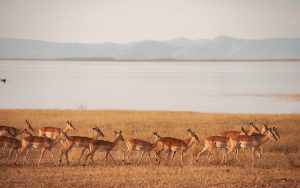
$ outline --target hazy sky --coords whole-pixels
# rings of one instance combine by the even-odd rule
[[[83,42],[87,43],[110,42],[117,42],[122,43],[147,39],[164,40],[180,37],[184,37],[193,39],[206,38],[213,38],[219,35],[228,35],[240,38],[254,38],[258,39],[270,37],[300,37],[300,0],[0,0],[0,37],[8,37],[32,39],[39,39],[51,41],[66,42]]]

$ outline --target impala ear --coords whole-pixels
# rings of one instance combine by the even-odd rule
[[[117,134],[116,130],[115,133],[116,134]]]
[[[122,131],[120,129],[119,134],[122,134]]]

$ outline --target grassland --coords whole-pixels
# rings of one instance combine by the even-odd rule
[[[0,187],[7,187],[136,187],[257,187],[300,187],[300,156],[299,151],[300,135],[300,114],[283,115],[245,114],[223,114],[180,112],[108,111],[82,111],[60,110],[0,110],[0,124],[21,127],[25,119],[30,120],[37,136],[37,128],[47,126],[64,127],[66,120],[71,120],[77,129],[69,132],[69,135],[91,135],[91,128],[98,125],[108,140],[114,140],[113,130],[122,130],[124,138],[138,138],[150,141],[154,141],[153,131],[157,131],[163,136],[170,136],[183,139],[187,138],[186,128],[192,128],[201,139],[224,130],[238,130],[248,122],[255,120],[263,122],[268,122],[279,129],[281,136],[279,141],[269,141],[264,146],[263,158],[252,166],[251,162],[250,151],[241,152],[240,159],[243,163],[239,164],[234,160],[232,155],[228,156],[228,162],[226,166],[220,163],[221,157],[221,151],[214,152],[212,160],[208,161],[203,155],[196,164],[194,155],[203,147],[203,143],[196,144],[189,151],[189,157],[185,159],[183,169],[179,165],[179,156],[177,156],[174,164],[170,166],[164,163],[159,166],[150,166],[146,158],[139,167],[132,165],[122,166],[122,152],[125,148],[124,143],[119,144],[113,154],[119,165],[115,166],[110,160],[107,166],[103,167],[104,153],[97,153],[95,159],[97,164],[95,168],[90,165],[85,167],[74,165],[81,151],[80,149],[75,149],[69,153],[71,165],[67,166],[64,160],[64,166],[55,167],[49,154],[47,152],[39,169],[36,164],[40,151],[36,150],[31,151],[28,156],[30,164],[23,164],[23,159],[15,166],[11,160],[7,165],[2,164],[6,156],[0,157]],[[57,161],[62,147],[59,143],[53,150]],[[135,160],[138,155],[134,155]]]

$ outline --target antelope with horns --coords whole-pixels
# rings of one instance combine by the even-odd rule
[[[41,160],[47,150],[51,153],[52,158],[55,165],[56,166],[57,166],[52,150],[52,149],[60,140],[60,138],[58,137],[54,140],[46,137],[34,136],[27,136],[29,137],[24,137],[22,140],[22,147],[20,152],[17,156],[15,161],[15,165],[16,164],[19,158],[26,152],[25,157],[27,163],[29,164],[27,157],[28,153],[30,149],[42,149],[40,157],[38,163],[38,167],[39,167]]]
[[[168,137],[162,137],[158,135],[159,134],[155,132],[154,134],[158,139],[158,143],[162,144],[164,149],[168,152],[168,158],[171,163],[174,157],[175,153],[176,152],[180,152],[181,156],[181,161],[180,165],[182,168],[183,164],[183,154],[192,146],[195,141],[199,142],[198,136],[193,132],[191,133],[192,137],[187,144],[185,141],[179,139]],[[159,164],[159,159],[160,157],[158,153],[158,155],[158,162]],[[173,156],[170,158],[171,154]]]
[[[229,141],[230,138],[225,136],[208,136],[204,141],[204,147],[198,154],[196,160],[196,162],[198,162],[200,155],[206,151],[208,151],[207,158],[211,159],[210,158],[212,153],[215,148],[221,148],[222,152],[222,161],[220,161],[224,164],[226,164],[227,160],[226,158],[228,145]],[[246,130],[242,127],[240,133],[239,131],[239,135],[247,135],[247,134]],[[238,152],[238,150],[235,151]]]
[[[226,154],[229,154],[235,150],[239,150],[241,148],[251,148],[252,152],[252,161],[254,162],[255,155],[255,151],[257,151],[259,147],[261,150],[261,145],[263,144],[271,138],[272,139],[277,141],[277,138],[272,130],[273,129],[268,129],[265,134],[250,136],[246,135],[242,135],[235,137],[230,138],[229,143],[230,141],[230,148],[228,153]],[[239,162],[237,155],[236,154],[235,159]],[[259,158],[261,158],[261,152],[263,151],[260,151],[259,154]]]
[[[23,133],[27,130],[29,130],[33,132],[33,129],[30,122],[27,120],[25,120],[25,122],[23,126],[19,129],[11,126],[7,126],[1,125],[0,128],[0,136],[4,136],[11,137],[15,138]],[[7,147],[4,147],[2,153],[4,153],[6,148]]]
[[[111,151],[113,150],[119,141],[124,141],[124,139],[121,131],[117,132],[115,130],[115,140],[111,142],[112,141],[97,140],[93,140],[89,143],[89,147],[90,153],[86,155],[85,161],[83,166],[85,166],[87,160],[89,157],[91,161],[94,167],[95,167],[94,159],[93,159],[96,152],[97,151],[99,151],[106,152],[104,166],[106,166],[106,164],[108,156],[108,154],[114,163],[115,165],[115,161],[110,152]]]
[[[164,151],[164,149],[169,150],[167,149],[169,148],[164,148],[164,145],[162,143],[158,143],[158,142],[161,138],[157,133],[156,131],[154,134],[157,138],[156,144],[157,142],[157,147],[155,148],[156,156],[157,163],[159,164],[160,162],[159,158],[162,158],[164,153],[167,153],[162,151]],[[189,136],[185,141],[184,139],[185,143],[189,143],[192,138],[194,132],[189,128],[188,130],[187,128],[188,136]],[[172,156],[172,160],[175,157],[176,153],[176,152],[175,150]],[[169,137],[163,137],[164,141],[165,140],[169,139]],[[185,153],[183,153],[187,155],[189,154]],[[169,159],[169,156],[168,157]]]
[[[6,163],[11,157],[14,152],[14,151],[18,151],[18,149],[22,147],[21,141],[15,138],[4,136],[0,136],[0,147],[6,148],[10,148],[11,149],[7,158],[4,163]],[[27,130],[26,128],[25,132],[26,134],[31,135]]]
[[[96,140],[99,136],[104,137],[104,135],[98,127],[95,127],[92,129],[95,135],[91,138],[87,137],[75,136],[68,136],[67,133],[63,132],[66,138],[65,145],[66,143],[66,148],[64,148],[62,149],[59,162],[61,163],[63,154],[64,154],[66,158],[67,164],[69,164],[68,154],[72,149],[74,147],[79,148],[83,148],[83,149],[80,156],[78,161],[77,164],[79,164],[82,157],[86,149],[89,149],[89,143],[90,145],[91,141]]]
[[[18,136],[19,135],[20,135],[25,132],[26,129],[32,131],[33,133],[33,129],[30,122],[27,120],[25,120],[25,124],[19,129],[14,127],[1,125],[0,128],[0,136],[7,136],[14,137],[14,138]]]
[[[157,143],[158,142],[152,143],[138,139],[128,139],[130,140],[126,140],[125,143],[127,147],[127,149],[123,154],[123,162],[125,165],[125,158],[127,153],[127,164],[130,164],[129,159],[130,161],[130,157],[133,151],[140,151],[141,153],[141,154],[136,165],[139,165],[145,153],[149,154],[148,155],[148,159],[150,164],[152,165],[151,157],[150,154],[152,150],[156,147]]]

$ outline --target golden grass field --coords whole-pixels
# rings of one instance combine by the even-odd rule
[[[203,146],[202,142],[195,145],[188,151],[189,157],[184,159],[184,168],[180,167],[179,155],[175,156],[175,163],[169,166],[164,162],[160,165],[149,165],[146,156],[139,167],[132,164],[126,166],[122,166],[122,152],[126,148],[123,142],[112,153],[119,165],[115,166],[109,159],[107,167],[103,167],[104,159],[104,153],[98,152],[95,157],[96,167],[89,165],[85,167],[74,165],[82,149],[73,149],[69,155],[71,163],[68,167],[63,159],[63,166],[55,167],[48,152],[37,169],[37,159],[40,154],[40,150],[31,150],[28,156],[30,164],[23,164],[23,157],[15,166],[12,159],[6,165],[2,164],[9,152],[0,158],[0,187],[7,187],[271,187],[300,187],[300,154],[299,150],[300,138],[300,114],[281,115],[247,114],[225,114],[177,112],[129,111],[52,110],[0,110],[0,124],[19,127],[23,124],[25,119],[29,120],[35,130],[33,134],[38,135],[38,128],[45,126],[64,127],[66,120],[70,120],[77,129],[68,133],[70,135],[80,135],[84,136],[92,134],[91,127],[98,126],[105,135],[105,140],[114,140],[114,130],[122,130],[124,139],[137,138],[154,142],[153,131],[157,131],[161,136],[169,136],[183,139],[187,138],[187,128],[191,128],[198,136],[200,140],[224,130],[238,130],[247,123],[255,120],[269,123],[277,127],[280,131],[281,139],[276,142],[270,139],[264,146],[264,152],[261,160],[257,160],[253,167],[249,150],[242,151],[239,158],[243,164],[237,163],[230,154],[226,165],[221,164],[221,152],[218,150],[213,153],[212,161],[208,161],[204,155],[200,157],[200,161],[196,164],[195,155]],[[57,161],[62,146],[59,142],[53,150]],[[152,161],[156,162],[152,154]],[[133,155],[135,160],[138,155]]]

